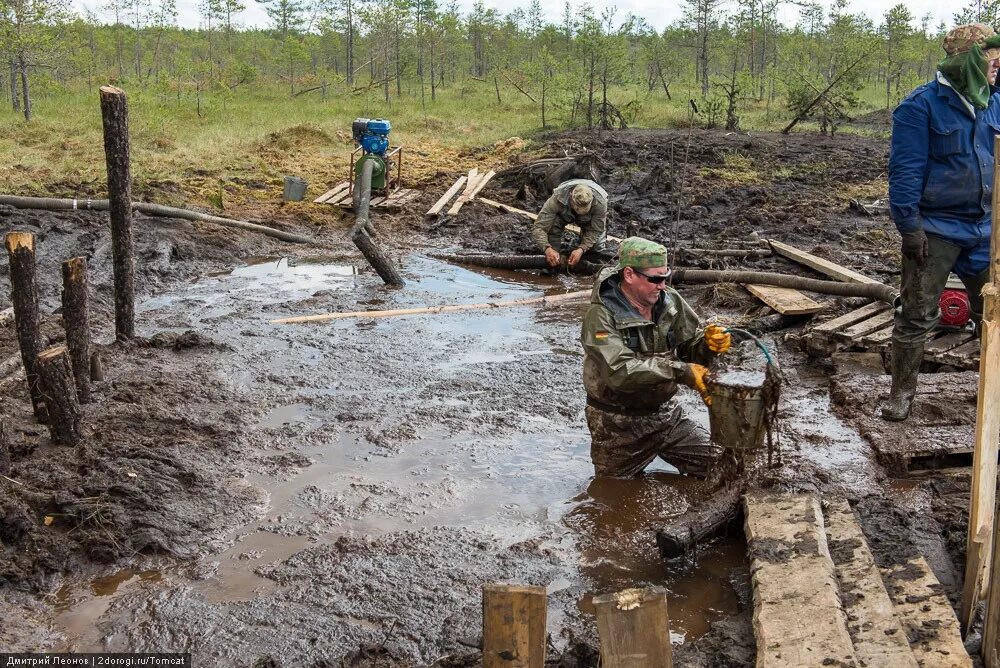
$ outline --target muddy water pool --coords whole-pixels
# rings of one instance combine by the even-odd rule
[[[287,587],[266,574],[303,551],[365,536],[365,540],[447,529],[490,538],[498,551],[530,542],[559,564],[548,584],[551,593],[573,592],[561,600],[586,614],[592,595],[653,583],[669,589],[673,639],[683,643],[706,633],[710,621],[736,613],[739,604],[729,576],[744,563],[742,541],[724,539],[700,550],[695,563],[667,564],[656,553],[653,536],[658,525],[688,509],[705,492],[661,463],[637,480],[593,480],[580,379],[582,354],[576,337],[585,301],[552,308],[511,308],[398,318],[341,320],[305,325],[272,325],[273,318],[330,311],[379,310],[441,304],[494,302],[587,288],[586,282],[570,277],[542,278],[515,272],[467,270],[414,255],[405,261],[407,288],[390,291],[346,262],[262,258],[226,274],[211,276],[149,300],[138,309],[139,322],[152,331],[193,329],[234,350],[239,363],[220,372],[258,397],[259,418],[246,439],[253,452],[245,478],[231,483],[259,489],[263,503],[259,520],[219,537],[224,549],[193,564],[137,562],[136,567],[66,584],[50,599],[57,627],[73,650],[129,647],[131,635],[123,629],[151,599],[178,592],[197,615],[219,607],[231,611],[287,603]],[[179,625],[171,641],[196,652],[217,650],[211,644],[242,641],[200,637]],[[475,558],[442,550],[429,557],[455,565],[473,581],[480,574]],[[351,617],[353,631],[378,637],[384,630],[377,622]],[[695,397],[684,395],[680,400],[707,425],[707,416]],[[550,632],[570,613],[568,608],[550,613]],[[439,630],[412,628],[410,634],[434,634]],[[422,573],[407,573],[419,590]],[[303,614],[324,615],[322,605]]]

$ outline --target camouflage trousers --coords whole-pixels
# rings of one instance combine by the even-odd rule
[[[624,415],[605,411],[590,405],[586,405],[585,412],[592,437],[591,456],[597,477],[636,477],[658,456],[685,474],[701,477],[706,477],[723,452],[722,448],[712,443],[708,433],[703,427],[686,417],[680,405],[673,401],[668,401],[655,413],[648,415]]]

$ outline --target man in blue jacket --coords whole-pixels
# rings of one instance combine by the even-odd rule
[[[1000,133],[1000,97],[991,97],[990,89],[1000,65],[1000,38],[988,25],[978,23],[959,26],[946,35],[943,45],[947,56],[938,65],[936,79],[914,90],[894,111],[889,166],[890,214],[902,238],[902,308],[895,317],[892,341],[892,383],[890,395],[880,412],[885,420],[904,421],[910,413],[926,338],[940,320],[939,299],[952,270],[962,279],[968,291],[973,319],[978,323],[982,315],[981,291],[989,275],[994,135]]]

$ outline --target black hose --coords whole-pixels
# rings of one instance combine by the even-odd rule
[[[371,183],[375,160],[367,159],[363,162],[361,172],[357,175],[353,196],[353,203],[356,216],[356,221],[350,232],[351,239],[385,283],[390,286],[399,287],[405,286],[405,282],[392,261],[378,246],[371,238],[370,234],[372,230],[370,222]]]
[[[520,269],[547,269],[549,265],[544,255],[464,255],[430,254],[432,258],[444,261],[483,267],[515,270]],[[595,274],[603,269],[604,265],[582,260],[576,266],[567,269],[573,273],[585,275]]]

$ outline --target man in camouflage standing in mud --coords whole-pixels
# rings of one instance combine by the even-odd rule
[[[591,455],[597,477],[634,477],[658,456],[685,473],[705,478],[723,450],[712,443],[705,429],[685,416],[682,407],[672,400],[680,383],[697,390],[708,403],[704,377],[711,359],[729,349],[732,337],[716,324],[701,328],[697,315],[676,291],[665,285],[670,273],[665,246],[639,237],[631,237],[621,242],[618,265],[604,269],[595,282],[590,306],[582,324],[581,340],[585,350],[584,380],[587,396],[586,416],[592,437]]]
[[[948,33],[943,42],[946,58],[939,63],[936,79],[914,90],[894,111],[889,168],[890,214],[902,238],[902,309],[896,313],[892,341],[892,383],[890,395],[880,412],[885,420],[902,421],[909,416],[927,337],[940,320],[939,300],[951,271],[957,273],[967,288],[973,319],[978,324],[982,315],[981,289],[989,277],[994,134],[1000,133],[1000,99],[990,96],[990,85],[995,82],[1000,56],[1000,39],[989,26],[979,23],[959,26]]]
[[[606,223],[608,208],[608,193],[594,181],[583,179],[572,179],[557,186],[539,213],[532,227],[532,239],[545,256],[550,267],[558,268],[564,260],[561,249],[563,235],[567,225],[575,225],[580,228],[580,237],[565,259],[570,268],[575,267],[586,254],[588,260],[601,261],[600,255],[606,242]]]

